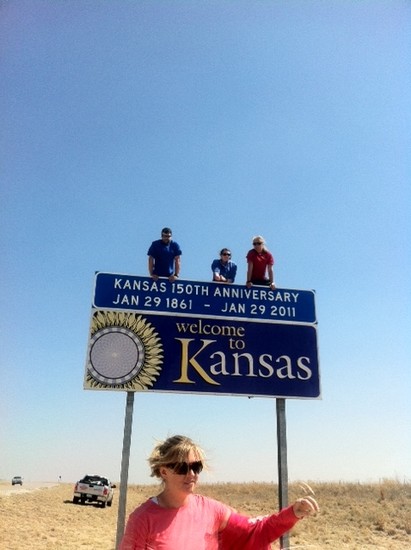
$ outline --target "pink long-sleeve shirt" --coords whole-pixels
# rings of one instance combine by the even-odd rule
[[[186,504],[177,509],[161,507],[150,499],[140,506],[130,515],[122,542],[119,550],[218,550],[218,532],[230,508],[215,500],[196,494],[192,494]]]
[[[215,500],[194,493],[188,500],[186,504],[176,509],[162,508],[151,499],[141,505],[130,515],[119,550],[269,550],[271,542],[277,539],[292,527],[298,520],[293,511],[292,506],[283,510],[277,514],[256,518],[250,518],[234,512],[226,505]],[[227,514],[231,514],[226,527],[220,531]]]

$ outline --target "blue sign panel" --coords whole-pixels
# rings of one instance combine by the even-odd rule
[[[153,314],[95,309],[92,314],[84,388],[91,389],[134,391],[175,392],[291,398],[319,398],[320,388],[316,329],[314,325],[262,322],[258,323],[248,320],[197,317],[193,316]]]
[[[316,323],[315,302],[315,291],[284,289],[271,290],[267,287],[255,286],[248,288],[244,285],[178,280],[172,283],[163,278],[156,280],[146,277],[97,272],[95,279],[95,286],[93,304],[95,308],[135,311],[168,315],[189,315],[207,317],[221,317],[235,319],[251,319],[257,321],[266,321],[275,323],[310,324]]]

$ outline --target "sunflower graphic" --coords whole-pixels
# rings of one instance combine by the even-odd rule
[[[160,337],[152,325],[143,317],[136,313],[96,310],[92,315],[84,389],[114,389],[130,391],[139,391],[146,390],[152,387],[161,371],[163,360],[163,348]]]

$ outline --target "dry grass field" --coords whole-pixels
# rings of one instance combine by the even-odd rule
[[[318,516],[298,523],[290,534],[290,549],[320,549],[337,550],[353,549],[360,550],[409,550],[411,546],[411,485],[392,481],[385,481],[380,484],[311,483],[322,510]],[[27,492],[25,486],[10,494],[11,485],[2,483],[0,487],[0,550],[113,550],[115,545],[118,504],[118,493],[112,507],[104,509],[90,504],[82,506],[72,504],[72,485],[62,484]],[[277,489],[275,485],[258,483],[234,484],[199,485],[198,492],[222,500],[247,515],[260,515],[276,508],[277,498]],[[127,515],[140,503],[157,492],[157,486],[130,486],[127,499]],[[297,485],[290,485],[290,501],[302,493]],[[273,549],[279,549],[279,544],[273,544]]]

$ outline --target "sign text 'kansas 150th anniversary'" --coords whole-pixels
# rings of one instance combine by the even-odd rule
[[[161,279],[157,281],[143,277],[97,273],[93,303],[84,387],[89,389],[135,391],[178,392],[232,395],[308,398],[318,398],[320,394],[316,323],[313,293],[309,291],[279,289],[272,291],[262,287],[247,288],[236,285],[183,281],[174,283]],[[295,308],[284,313],[282,317],[274,314],[273,306],[277,308]],[[260,314],[253,313],[255,308],[259,308]]]
[[[255,286],[248,288],[242,285],[214,283],[179,280],[171,283],[166,279],[153,280],[152,278],[98,272],[96,275],[93,306],[97,308],[144,311],[168,314],[190,314],[203,316],[234,317],[275,322],[308,323],[316,323],[314,291],[286,289],[271,290],[267,287]]]

